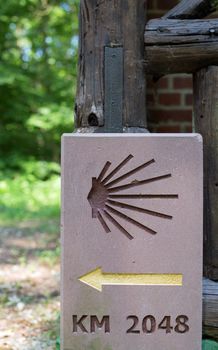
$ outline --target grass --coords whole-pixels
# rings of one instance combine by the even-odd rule
[[[10,225],[14,225],[18,222],[30,220],[34,220],[47,221],[51,219],[59,217],[60,207],[60,176],[54,173],[47,177],[50,170],[51,164],[46,167],[46,162],[37,162],[36,166],[26,167],[28,171],[21,173],[14,173],[0,174],[0,224],[3,225],[9,224]],[[37,170],[40,166],[41,173]],[[44,171],[41,170],[44,166]]]

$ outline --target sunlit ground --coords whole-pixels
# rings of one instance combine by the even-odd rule
[[[56,175],[45,181],[39,181],[28,179],[23,174],[12,179],[8,178],[0,181],[0,201],[1,211],[0,220],[1,224],[0,231],[0,350],[23,350],[48,350],[59,349],[59,317],[60,303],[59,299],[60,261],[59,216],[60,178]]]

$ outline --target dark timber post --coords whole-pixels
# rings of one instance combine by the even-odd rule
[[[79,60],[79,74],[75,114],[77,128],[84,132],[136,132],[145,132],[147,127],[145,93],[146,86],[144,62],[144,41],[143,36],[146,19],[146,0],[81,0],[80,9],[80,37]]]
[[[210,66],[207,68],[202,69],[194,74],[194,119],[196,131],[202,134],[204,141],[204,260],[205,275],[212,279],[218,280],[218,101],[218,66]]]

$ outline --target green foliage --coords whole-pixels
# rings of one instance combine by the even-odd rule
[[[213,341],[208,340],[204,340],[202,346],[202,350],[218,350],[218,343]]]
[[[78,14],[79,0],[7,0],[2,3],[0,9],[0,20],[1,24],[0,37],[0,173],[0,199],[1,221],[12,221],[59,216],[59,195],[60,189],[59,182],[60,168],[58,164],[60,159],[60,145],[61,133],[73,131],[73,108],[76,86],[78,26]]]
[[[31,157],[38,160],[59,161],[60,147],[60,137],[63,132],[71,132],[73,128],[73,106],[75,93],[78,31],[78,0],[7,0],[2,3],[0,9],[0,20],[1,24],[0,39],[0,117],[0,153],[1,165],[5,164],[6,168],[14,168],[19,167],[22,161]]]
[[[60,337],[58,337],[56,341],[56,350],[60,350]]]
[[[51,250],[44,250],[43,252],[39,252],[38,257],[40,262],[44,264],[46,264],[52,267],[53,265],[59,261],[60,257],[60,245],[58,245],[55,249]]]
[[[60,177],[56,174],[51,175],[54,169],[56,170],[57,164],[41,163],[43,167],[31,167],[31,164],[23,163],[27,170],[27,174],[16,174],[12,177],[5,178],[0,179],[0,212],[1,210],[0,224],[5,223],[15,224],[20,221],[38,219],[42,220],[45,219],[55,218],[59,216],[60,188]],[[43,181],[37,179],[35,173],[39,177],[46,177],[47,179]]]

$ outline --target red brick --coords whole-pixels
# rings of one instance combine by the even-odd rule
[[[165,78],[161,78],[156,84],[157,88],[163,89],[167,89],[169,85],[168,86],[169,80],[167,77],[163,77]]]
[[[185,104],[188,106],[192,106],[193,104],[193,94],[187,94],[185,97]]]
[[[163,10],[169,10],[174,7],[178,4],[179,0],[157,0],[157,5],[158,9]]]
[[[150,121],[155,122],[157,122],[162,121],[160,122],[166,121],[170,121],[168,120],[175,121],[191,121],[192,119],[192,111],[191,109],[189,110],[167,110],[169,111],[163,110],[165,111],[160,110],[156,110],[150,111],[149,116]]]
[[[192,77],[175,77],[173,81],[173,87],[176,89],[189,89],[187,88],[192,89],[193,87],[193,82]]]
[[[156,127],[157,132],[162,133],[180,133],[181,131],[181,126],[179,125],[171,126],[167,125],[165,126],[157,126],[157,129]]]
[[[167,105],[172,106],[172,105],[177,106],[175,105],[180,105],[181,101],[181,95],[178,93],[161,93],[159,96],[159,103],[163,105]]]
[[[162,78],[156,82],[155,82],[151,79],[153,78],[147,77],[147,84],[148,88],[153,89],[156,91],[156,90],[161,89],[167,89],[169,85],[169,79],[166,77]]]

